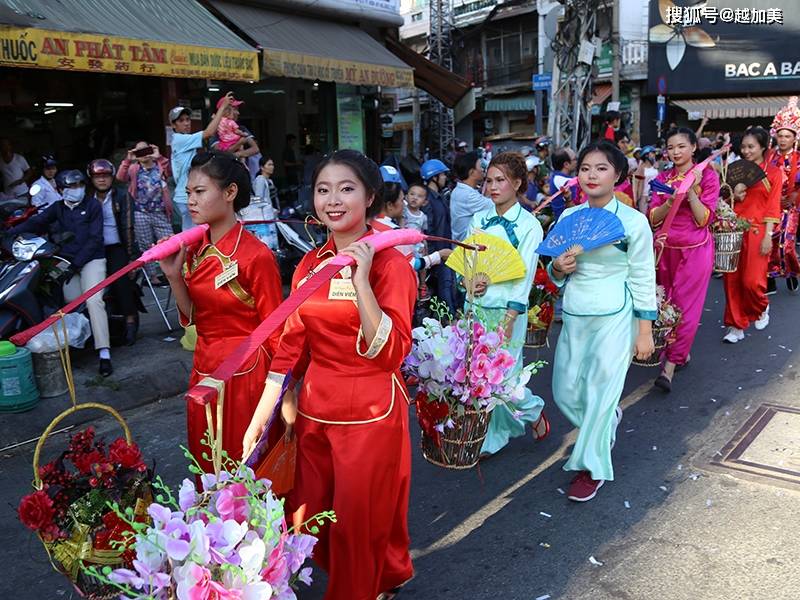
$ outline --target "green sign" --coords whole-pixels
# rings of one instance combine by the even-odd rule
[[[613,70],[613,57],[612,46],[610,42],[602,42],[600,57],[597,60],[598,72],[597,77],[611,77]]]
[[[352,86],[337,85],[336,90],[339,149],[353,149],[364,153],[364,128],[361,96],[357,94],[356,88]]]

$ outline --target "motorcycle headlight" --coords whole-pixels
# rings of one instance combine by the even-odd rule
[[[29,261],[33,259],[36,251],[36,246],[22,239],[18,239],[13,242],[12,247],[12,253],[15,258],[20,261]]]

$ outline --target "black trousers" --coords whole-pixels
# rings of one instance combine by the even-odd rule
[[[128,316],[138,315],[139,310],[139,290],[128,274],[110,285],[109,289],[113,297],[113,313]],[[126,250],[121,244],[105,245],[106,257],[106,271],[109,276],[129,264],[129,258]]]

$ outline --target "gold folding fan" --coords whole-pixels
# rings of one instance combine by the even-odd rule
[[[499,237],[480,231],[478,231],[464,240],[465,244],[486,246],[484,251],[472,251],[459,247],[455,249],[446,262],[447,266],[464,277],[468,281],[484,281],[489,284],[518,279],[526,275],[526,267],[518,251],[507,241]]]

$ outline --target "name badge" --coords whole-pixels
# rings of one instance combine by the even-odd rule
[[[217,276],[215,278],[215,290],[220,288],[229,282],[235,279],[238,275],[238,261],[233,261]]]
[[[350,279],[331,279],[328,298],[330,300],[344,300],[357,301],[357,296],[356,291]]]

